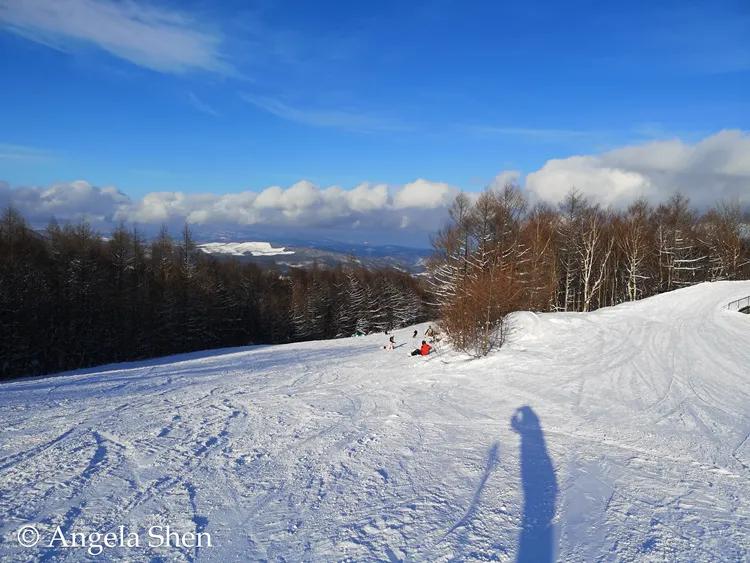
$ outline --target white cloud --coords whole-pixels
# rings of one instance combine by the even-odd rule
[[[599,157],[577,156],[564,159],[556,159],[548,161],[541,170],[528,175],[526,181],[527,189],[541,200],[558,203],[563,199],[570,189],[574,188],[591,200],[605,205],[625,203],[639,197],[654,197],[654,188],[647,177],[642,174],[625,169],[606,166]]]
[[[119,207],[116,211],[116,215],[119,220],[130,220],[140,223],[157,223],[169,221],[172,216],[180,214],[186,216],[190,211],[184,207],[185,195],[181,192],[153,192],[148,194],[139,202],[134,205],[127,205]]]
[[[383,208],[388,204],[388,187],[384,184],[371,185],[364,183],[345,193],[349,207],[353,210],[359,212],[368,212]]]
[[[560,202],[573,186],[591,200],[606,205],[620,206],[642,196],[654,202],[662,201],[678,190],[689,197],[696,206],[707,206],[724,199],[736,199],[746,205],[750,204],[750,135],[737,130],[725,130],[692,144],[677,140],[659,141],[624,147],[597,155],[578,156],[550,160],[539,170],[526,176],[526,186],[529,192],[539,199],[554,202]]]
[[[394,204],[397,209],[411,208],[428,209],[433,209],[450,206],[458,193],[457,189],[445,183],[435,183],[423,179],[419,179],[414,182],[404,185],[402,189],[398,191],[394,198]]]
[[[306,181],[302,181],[295,184],[283,191],[281,199],[281,207],[287,216],[294,218],[298,217],[308,210],[316,209],[322,203],[322,198],[320,190],[310,182]]]
[[[257,191],[222,194],[174,191],[149,193],[139,200],[132,200],[114,187],[96,187],[84,181],[58,183],[45,187],[12,187],[0,181],[0,205],[11,203],[35,223],[44,223],[53,215],[62,220],[85,218],[104,230],[120,220],[143,225],[179,225],[183,222],[214,228],[263,227],[277,235],[299,229],[324,229],[350,237],[355,230],[383,233],[431,233],[443,225],[458,189],[446,183],[418,179],[405,185],[361,184],[349,190],[338,186],[320,187],[308,181],[300,181],[288,187],[273,186]],[[549,160],[542,168],[526,176],[526,189],[533,198],[554,203],[561,201],[572,186],[592,200],[604,205],[623,206],[642,195],[657,203],[679,189],[698,206],[710,205],[721,199],[733,198],[750,207],[750,136],[739,131],[723,131],[691,145],[677,140],[653,142],[625,147],[598,155],[585,155]],[[489,186],[498,188],[521,177],[518,171],[510,170],[499,173]]]
[[[115,215],[119,209],[130,204],[128,196],[111,186],[100,188],[83,181],[76,181],[68,183],[56,183],[45,188],[23,187],[13,189],[6,183],[0,183],[0,204],[11,204],[19,209],[26,217],[35,222],[45,222],[54,217],[70,220],[85,219],[95,223],[107,223],[115,220]]]
[[[148,5],[142,1],[130,0],[119,2],[108,0],[0,0],[0,25],[10,31],[42,44],[65,51],[78,43],[92,44],[113,55],[143,67],[162,72],[181,73],[191,70],[199,70],[229,74],[233,68],[224,58],[220,50],[222,39],[218,33],[206,31],[185,13],[172,9]]]
[[[510,184],[519,184],[521,175],[520,171],[516,170],[504,170],[495,176],[489,185],[490,188],[495,189],[501,189]]]
[[[421,179],[403,186],[364,183],[348,190],[335,186],[321,188],[308,181],[300,181],[288,187],[272,186],[258,192],[250,191],[226,194],[190,194],[178,191],[148,193],[141,200],[133,201],[114,187],[96,187],[84,181],[58,183],[48,187],[26,187],[12,188],[0,181],[0,204],[11,203],[33,222],[46,222],[52,215],[61,220],[86,218],[100,228],[107,228],[119,220],[146,225],[176,225],[185,221],[197,225],[224,227],[266,226],[275,227],[351,229],[355,224],[359,228],[414,229],[428,232],[440,226],[447,216],[447,209],[458,190],[444,183],[436,183]]]

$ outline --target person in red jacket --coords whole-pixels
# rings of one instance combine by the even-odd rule
[[[413,356],[419,355],[426,356],[431,352],[432,347],[424,340],[423,340],[420,348],[414,350],[411,354]]]

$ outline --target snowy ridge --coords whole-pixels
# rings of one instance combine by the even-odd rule
[[[255,256],[270,256],[294,254],[294,251],[287,251],[285,247],[275,248],[268,242],[214,242],[210,243],[205,243],[197,245],[203,251],[210,254],[222,254],[238,256],[250,255]]]
[[[508,345],[487,359],[469,360],[442,348],[427,358],[410,358],[412,328],[396,331],[397,350],[384,352],[385,335],[198,353],[94,369],[84,373],[3,384],[0,396],[0,560],[83,558],[83,554],[15,545],[14,531],[33,521],[45,530],[59,524],[67,530],[107,530],[122,524],[136,530],[160,521],[185,530],[212,532],[214,548],[107,550],[108,558],[226,561],[273,560],[539,560],[552,555],[567,561],[618,560],[748,560],[750,545],[750,316],[726,310],[729,301],[750,294],[750,282],[719,282],[697,286],[591,313],[517,313]]]

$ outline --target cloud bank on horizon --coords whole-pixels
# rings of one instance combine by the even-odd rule
[[[352,239],[352,233],[360,232],[366,240],[376,231],[421,233],[420,246],[427,240],[426,234],[439,228],[446,217],[446,210],[460,190],[445,183],[420,179],[400,186],[364,183],[347,190],[338,186],[320,187],[304,179],[288,187],[272,186],[258,192],[250,191],[223,194],[205,193],[198,194],[179,191],[158,191],[149,193],[135,201],[114,186],[97,187],[84,180],[57,183],[46,187],[12,187],[6,182],[0,182],[0,206],[10,205],[17,209],[35,226],[41,226],[52,218],[65,221],[86,220],[97,228],[106,230],[122,222],[146,226],[166,225],[173,228],[185,223],[218,231],[229,231],[251,227],[279,237],[281,233],[293,232],[298,235],[306,230],[326,230],[329,235],[346,234],[346,239]],[[399,237],[383,237],[391,242]]]
[[[570,188],[574,187],[593,202],[606,206],[622,207],[640,196],[655,203],[678,191],[689,197],[694,205],[701,207],[709,206],[721,200],[737,200],[746,205],[750,204],[750,134],[737,130],[724,130],[690,145],[677,139],[626,146],[598,155],[588,155],[549,160],[541,169],[528,175],[526,179],[526,188],[539,199],[555,203],[560,201]]]
[[[154,191],[135,201],[113,186],[98,187],[84,181],[63,182],[44,187],[12,187],[0,181],[0,204],[14,206],[33,222],[40,223],[54,217],[60,220],[88,220],[96,227],[105,229],[121,221],[143,225],[176,225],[186,222],[193,225],[223,229],[262,227],[272,230],[287,229],[324,229],[351,237],[355,232],[370,233],[379,230],[422,234],[424,240],[445,222],[449,206],[460,190],[446,183],[420,179],[399,186],[363,183],[349,190],[338,186],[320,187],[304,179],[288,187],[272,186],[259,191],[220,194],[173,191]],[[542,201],[557,205],[573,187],[591,201],[606,207],[622,208],[641,196],[656,204],[678,191],[689,197],[696,207],[705,207],[722,200],[733,200],[750,207],[750,134],[736,130],[725,130],[691,144],[678,140],[658,141],[622,147],[605,153],[549,160],[542,168],[527,175],[523,186],[532,202]],[[490,188],[521,180],[518,171],[503,171],[494,179]]]

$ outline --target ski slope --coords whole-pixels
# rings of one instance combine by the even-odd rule
[[[107,559],[183,561],[355,561],[543,560],[552,556],[564,561],[675,561],[749,560],[750,543],[750,316],[724,310],[726,302],[750,294],[750,282],[721,282],[697,286],[591,313],[515,314],[508,345],[488,358],[473,361],[444,349],[429,358],[410,358],[412,328],[396,332],[397,350],[384,352],[385,335],[196,353],[0,385],[0,560],[84,560],[84,550],[18,546],[15,533],[24,524],[35,523],[44,537],[58,525],[66,531],[144,530],[155,523],[211,534],[212,548],[114,547],[103,552]]]

